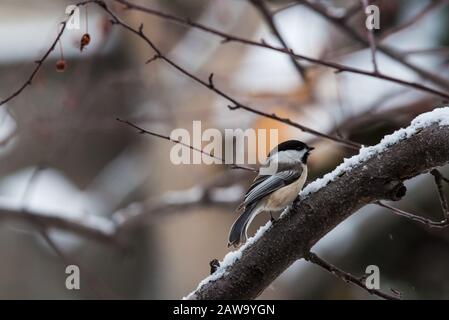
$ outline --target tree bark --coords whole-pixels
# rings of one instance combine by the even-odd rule
[[[317,242],[346,218],[365,205],[378,200],[398,200],[405,195],[406,189],[402,182],[436,167],[449,163],[449,126],[440,126],[435,124],[425,128],[408,138],[389,147],[382,152],[340,176],[326,186],[311,194],[301,201],[297,199],[290,211],[277,221],[258,240],[243,251],[241,258],[229,267],[221,278],[207,283],[190,295],[188,299],[254,299],[293,262],[304,257]]]

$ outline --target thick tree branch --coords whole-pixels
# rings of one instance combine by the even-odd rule
[[[405,193],[405,188],[402,182],[438,166],[446,164],[449,160],[449,128],[446,115],[444,125],[429,124],[426,117],[415,120],[410,128],[401,130],[394,135],[394,139],[384,139],[381,144],[361,151],[361,155],[346,161],[344,165],[322,179],[314,182],[301,193],[303,200],[295,202],[290,210],[271,227],[270,223],[239,251],[228,254],[216,273],[202,281],[198,288],[187,297],[191,299],[242,299],[255,298],[278,276],[290,265],[298,259],[304,258],[318,241],[345,219],[365,205],[382,199],[399,200]],[[449,113],[446,107],[443,111]]]
[[[100,297],[106,299],[119,299],[120,297],[112,291],[95,275],[94,275],[84,267],[82,269],[87,281],[86,282],[89,288],[94,292]],[[48,245],[58,256],[61,260],[65,266],[71,265],[75,265],[80,266],[80,263],[72,257],[65,253],[51,237],[46,229],[45,225],[41,225],[37,224],[36,227],[42,237]]]
[[[28,224],[34,227],[67,232],[78,236],[84,239],[90,239],[117,248],[125,248],[127,244],[126,239],[126,234],[147,223],[152,223],[172,212],[187,211],[200,208],[215,207],[221,207],[231,209],[239,204],[243,188],[238,181],[242,173],[224,171],[224,172],[189,189],[167,192],[156,199],[152,198],[140,203],[134,203],[111,214],[110,218],[92,214],[85,214],[82,220],[68,218],[62,212],[57,215],[46,212],[40,212],[26,208],[11,208],[0,206],[0,221],[16,222]]]
[[[0,208],[0,220],[24,222],[33,225],[45,226],[46,229],[54,229],[69,232],[86,238],[95,240],[110,245],[118,245],[118,239],[116,239],[115,235],[113,222],[106,218],[98,217],[98,218],[106,228],[99,228],[80,221],[76,221],[60,216],[53,215],[27,210],[8,208]]]

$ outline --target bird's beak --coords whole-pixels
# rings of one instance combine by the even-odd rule
[[[311,151],[315,149],[314,147],[309,147],[308,150]]]

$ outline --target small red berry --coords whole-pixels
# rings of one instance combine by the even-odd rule
[[[67,64],[65,60],[63,59],[59,59],[56,63],[56,71],[59,72],[64,72],[67,67]]]
[[[90,42],[91,38],[89,34],[87,33],[85,33],[82,37],[80,43],[80,51],[84,51],[83,50]]]

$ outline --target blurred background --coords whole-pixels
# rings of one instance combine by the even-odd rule
[[[317,138],[281,123],[241,110],[228,110],[228,101],[194,82],[163,61],[144,63],[155,54],[141,39],[117,26],[112,26],[106,13],[94,3],[80,9],[80,30],[66,30],[29,87],[0,108],[0,298],[79,299],[106,298],[129,299],[177,299],[187,295],[210,273],[209,260],[222,258],[227,252],[227,234],[236,215],[235,209],[253,178],[253,173],[220,165],[173,165],[169,159],[173,143],[143,134],[115,120],[121,117],[149,130],[168,135],[175,128],[192,129],[192,121],[201,120],[203,129],[279,129],[279,140],[300,139],[314,145],[316,149],[310,159],[309,181],[319,177],[356,152],[336,143]],[[215,85],[231,96],[259,110],[285,117],[320,131],[350,139],[366,145],[377,143],[384,135],[406,125],[417,115],[447,103],[438,97],[379,79],[341,72],[299,61],[306,74],[305,80],[287,55],[234,42],[222,43],[219,37],[134,10],[126,10],[115,1],[106,1],[111,10],[134,28],[143,23],[145,32],[169,58],[204,80],[213,72]],[[363,6],[359,1],[317,1],[318,8],[291,0],[262,2],[271,18],[267,19],[260,7],[246,0],[135,0],[143,5],[210,26],[227,33],[279,46],[281,42],[272,29],[271,21],[287,45],[297,53],[372,71],[370,49],[353,35],[367,39]],[[443,229],[429,229],[370,204],[346,220],[324,238],[313,248],[322,258],[356,275],[363,275],[367,266],[373,264],[380,268],[382,290],[388,291],[392,288],[401,291],[405,299],[449,298],[449,234]],[[379,0],[369,2],[380,7],[380,29],[374,32],[377,45],[399,53],[398,60],[377,49],[377,66],[382,73],[448,91],[449,15],[448,1]],[[55,39],[71,1],[2,0],[0,4],[0,99],[4,99],[25,83],[36,64]],[[261,294],[262,299],[357,299],[372,298],[369,294],[304,261],[297,261]],[[396,206],[433,219],[441,219],[441,210],[432,176],[426,175],[407,182],[408,193]],[[77,264],[81,272],[81,290],[66,290],[66,265]],[[92,41],[80,52],[80,38],[88,31]],[[417,73],[405,65],[404,60],[439,78]],[[251,228],[250,234],[269,219],[261,214]],[[63,72],[57,72],[56,63],[63,58],[65,63]]]

